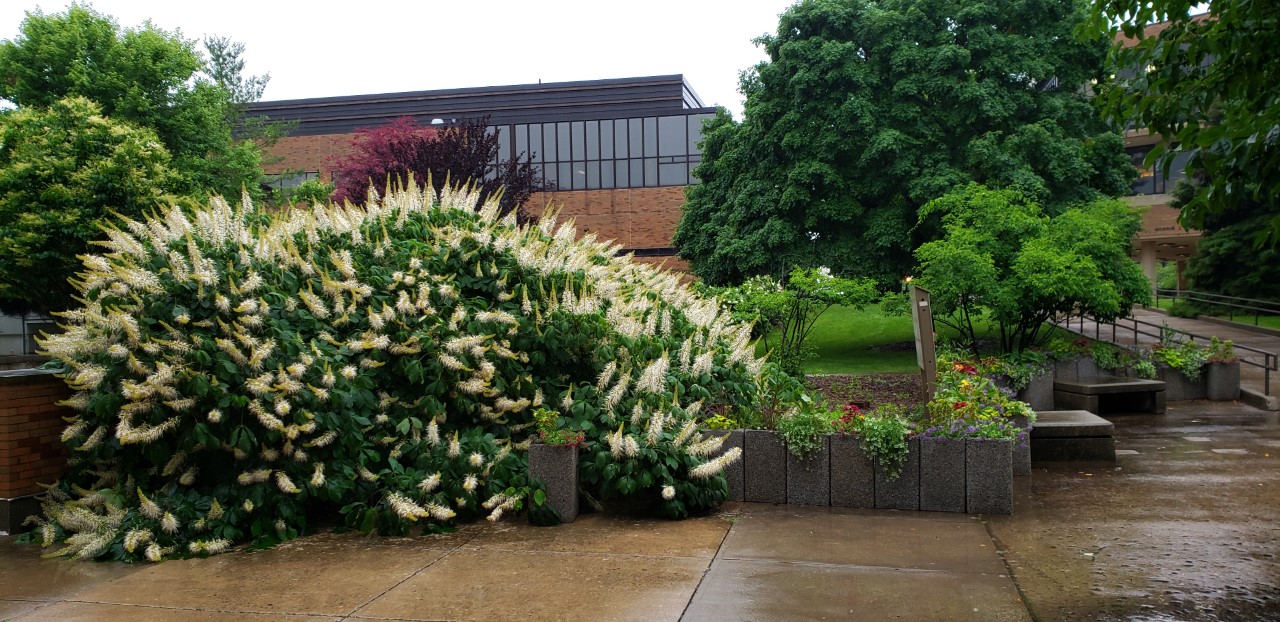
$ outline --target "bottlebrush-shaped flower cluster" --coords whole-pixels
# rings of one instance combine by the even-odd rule
[[[108,231],[104,254],[86,257],[77,282],[85,305],[61,315],[66,331],[41,343],[78,392],[68,403],[78,411],[62,437],[71,452],[71,472],[49,492],[36,532],[45,545],[62,544],[57,553],[88,558],[149,559],[217,553],[243,541],[270,544],[306,532],[309,510],[340,506],[349,524],[367,530],[394,532],[517,511],[529,489],[525,448],[537,431],[532,413],[539,408],[555,409],[566,432],[583,435],[582,483],[600,498],[647,494],[673,516],[717,506],[727,490],[719,472],[735,455],[719,455],[719,438],[703,438],[695,423],[703,402],[756,405],[765,363],[753,355],[749,327],[731,321],[714,300],[696,296],[675,276],[617,256],[618,249],[549,216],[528,228],[498,217],[496,200],[477,207],[477,195],[459,188],[438,195],[408,189],[373,198],[363,207],[329,205],[271,215],[256,212],[247,199],[235,207],[217,198],[206,208],[188,212],[176,207]]]

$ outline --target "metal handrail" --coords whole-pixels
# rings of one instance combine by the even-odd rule
[[[1169,334],[1180,335],[1195,343],[1197,339],[1208,343],[1212,338],[1171,327],[1166,324],[1157,324],[1141,320],[1131,316],[1120,318],[1107,322],[1101,321],[1094,317],[1081,314],[1073,316],[1079,318],[1079,334],[1085,336],[1085,320],[1093,321],[1095,329],[1095,339],[1102,340],[1102,326],[1105,322],[1111,326],[1111,343],[1118,345],[1117,331],[1121,329],[1134,335],[1134,349],[1139,348],[1138,336],[1141,335],[1162,339]],[[1233,343],[1233,348],[1238,351],[1250,352],[1262,356],[1262,362],[1241,356],[1238,360],[1243,363],[1264,369],[1264,395],[1270,395],[1270,376],[1272,371],[1280,371],[1280,355],[1248,346]],[[1060,322],[1056,317],[1050,322],[1069,331],[1072,317],[1068,315]],[[1154,333],[1145,331],[1141,327],[1150,327],[1158,330]],[[1132,326],[1119,326],[1122,321],[1132,322]]]
[[[1263,315],[1280,315],[1280,303],[1273,301],[1238,297],[1195,291],[1171,289],[1155,289],[1155,299],[1157,303],[1162,296],[1169,299],[1203,303],[1208,305],[1228,308],[1228,320],[1234,320],[1235,309],[1239,309],[1252,312],[1254,319],[1254,326],[1258,325],[1259,317]],[[1239,315],[1249,315],[1247,312]]]

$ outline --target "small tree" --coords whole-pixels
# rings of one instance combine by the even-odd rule
[[[859,308],[873,301],[876,295],[874,282],[869,279],[850,279],[833,276],[828,268],[794,268],[784,284],[767,277],[753,277],[742,285],[716,291],[718,296],[732,305],[735,318],[763,324],[762,337],[770,357],[789,375],[803,377],[803,362],[814,357],[814,348],[807,341],[817,321],[827,310],[836,305],[850,306]],[[770,329],[776,329],[777,345],[770,345]]]
[[[419,188],[429,182],[438,193],[449,183],[473,183],[479,186],[482,200],[501,191],[500,211],[503,216],[515,210],[521,222],[527,220],[521,208],[534,192],[554,189],[533,169],[530,158],[523,153],[499,162],[499,136],[488,129],[488,116],[472,119],[439,129],[418,126],[415,118],[404,116],[382,127],[358,129],[352,143],[353,153],[337,162],[334,169],[335,182],[334,201],[364,205],[371,187],[379,191],[411,179]]]
[[[67,280],[82,267],[77,256],[90,252],[90,242],[102,236],[101,224],[114,213],[137,217],[145,211],[157,207],[164,190],[176,183],[176,175],[169,167],[170,156],[153,131],[103,117],[100,108],[88,99],[76,97],[55,101],[48,110],[23,108],[0,114],[0,311],[11,313],[60,311],[73,306],[75,290]]]
[[[978,345],[976,319],[985,314],[999,326],[1001,351],[1017,351],[1039,343],[1047,334],[1043,324],[1059,314],[1091,314],[1105,321],[1124,315],[1133,305],[1150,301],[1150,286],[1138,265],[1129,256],[1130,240],[1140,227],[1139,214],[1118,200],[1098,200],[1069,210],[1054,218],[1047,217],[1037,205],[1013,190],[992,190],[975,183],[928,203],[921,218],[941,214],[945,238],[922,245],[915,253],[920,263],[920,284],[930,290],[936,320],[957,330],[977,353]]]

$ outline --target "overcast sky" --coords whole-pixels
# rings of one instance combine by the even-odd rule
[[[246,74],[271,74],[263,100],[271,100],[562,81],[682,74],[708,105],[723,105],[741,119],[742,97],[737,91],[738,73],[765,58],[751,40],[776,30],[778,16],[795,0],[648,0],[640,2],[613,2],[601,0],[472,0],[466,3],[429,0],[364,0],[356,2],[306,2],[275,0],[199,2],[184,0],[97,0],[92,7],[128,28],[149,19],[158,27],[198,40],[207,35],[227,36],[245,44]],[[26,13],[38,6],[47,14],[64,12],[69,0],[0,0],[0,39],[13,39]]]

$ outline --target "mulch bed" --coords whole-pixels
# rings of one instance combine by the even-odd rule
[[[901,404],[910,409],[923,402],[923,383],[920,373],[879,373],[812,375],[806,377],[806,385],[813,393],[814,398],[820,401],[825,400],[828,406],[834,409],[838,409],[849,403],[855,403],[865,410],[884,404]]]

